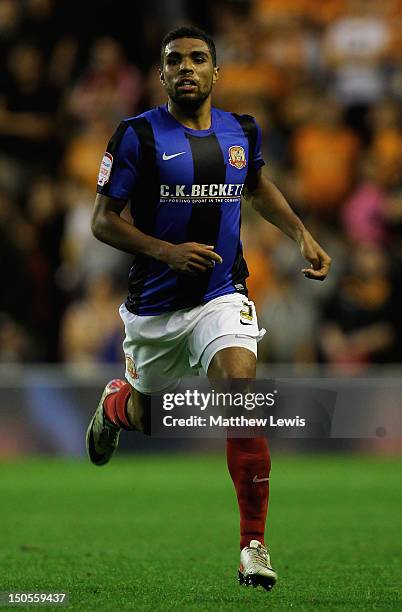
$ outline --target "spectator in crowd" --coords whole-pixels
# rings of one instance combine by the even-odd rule
[[[22,5],[14,0],[0,0],[0,74],[4,74],[7,64],[7,59],[10,49],[18,42],[20,31],[22,16]]]
[[[386,225],[385,212],[387,193],[378,179],[379,171],[378,159],[368,154],[360,160],[360,178],[354,190],[350,195],[345,202],[340,215],[346,235],[352,243],[367,243],[379,245],[383,244],[387,242],[387,230]]]
[[[69,139],[65,146],[64,155],[62,163],[63,174],[69,178],[81,184],[84,190],[89,191],[96,180],[99,168],[99,156],[102,157],[104,149],[110,135],[110,125],[107,117],[102,114],[102,103],[99,99],[99,106],[96,106],[97,110],[91,121],[87,123]]]
[[[338,368],[353,365],[363,371],[365,364],[390,360],[396,339],[392,322],[395,317],[393,310],[393,291],[390,267],[385,250],[380,246],[372,244],[354,246],[349,265],[350,269],[342,276],[337,290],[327,304],[323,314],[323,321],[319,337],[319,342],[324,361]]]
[[[323,48],[330,75],[331,90],[346,109],[349,122],[362,138],[366,140],[368,127],[366,121],[367,112],[370,106],[383,98],[388,87],[387,78],[386,64],[391,52],[392,44],[392,31],[389,23],[384,17],[381,5],[377,0],[347,0],[346,13],[329,25],[323,42]]]
[[[73,89],[67,107],[79,124],[73,133],[66,147],[63,164],[65,172],[74,179],[82,183],[89,191],[93,190],[99,167],[99,161],[111,132],[122,117],[133,115],[137,110],[142,94],[142,80],[138,70],[125,61],[123,51],[117,41],[112,38],[104,37],[95,41],[90,51],[89,66]]]
[[[79,363],[83,362],[90,363],[106,361],[118,361],[122,360],[121,350],[122,336],[121,322],[118,313],[118,308],[124,297],[124,293],[115,288],[112,279],[105,275],[90,279],[85,293],[82,298],[74,302],[68,307],[63,321],[61,333],[61,353],[65,361]]]
[[[32,234],[31,227],[26,221],[14,200],[3,189],[0,193],[0,259],[2,266],[2,286],[8,289],[0,291],[0,312],[8,313],[18,322],[24,321],[28,325],[32,322],[30,309],[26,309],[26,296],[30,289],[28,262]]]
[[[284,364],[289,363],[308,363],[315,362],[317,358],[314,342],[314,333],[318,318],[318,313],[312,297],[301,300],[295,288],[294,278],[277,273],[275,290],[269,294],[263,306],[260,317],[261,323],[267,330],[267,334],[261,343],[260,354],[263,360],[276,362]]]
[[[90,50],[88,67],[81,76],[71,93],[69,107],[72,114],[80,120],[81,124],[89,123],[100,114],[99,105],[101,106],[101,114],[108,117],[110,123],[114,124],[124,117],[133,115],[137,112],[143,91],[142,77],[138,69],[134,66],[128,64],[124,56],[124,51],[116,40],[110,37],[103,37],[95,40]]]
[[[93,201],[92,192],[87,189],[79,182],[67,179],[59,187],[61,194],[65,216],[60,247],[61,251],[60,267],[57,272],[58,281],[66,293],[71,299],[77,297],[91,279],[104,273],[118,280],[126,278],[126,271],[132,261],[130,256],[116,250],[112,250],[95,239],[91,231],[90,222],[92,213]]]
[[[391,188],[399,185],[401,180],[402,156],[402,137],[401,106],[391,99],[386,99],[373,107],[369,115],[372,134],[370,151],[374,158],[378,169],[377,180],[384,189]]]
[[[44,62],[39,50],[31,45],[19,42],[9,52],[8,70],[0,97],[0,173],[3,184],[21,198],[31,179],[41,171],[46,171],[53,167],[55,146],[54,145],[56,112],[58,107],[57,92],[47,84]]]
[[[337,214],[339,206],[352,187],[356,162],[360,144],[352,131],[342,124],[340,108],[332,98],[316,99],[313,109],[313,113],[308,122],[295,130],[291,143],[295,167],[296,183],[298,194],[298,199],[305,209],[312,209],[318,214]]]
[[[32,351],[32,345],[28,334],[21,325],[11,318],[8,314],[0,312],[0,363],[10,364],[33,360],[35,357]]]
[[[57,281],[57,274],[61,261],[61,243],[64,227],[65,215],[59,195],[57,183],[48,176],[42,175],[32,182],[26,205],[26,217],[29,221],[32,231],[32,239],[28,267],[30,274],[30,307],[35,323],[34,330],[41,347],[41,358],[46,361],[54,361],[58,359],[59,326],[64,307],[65,299]]]

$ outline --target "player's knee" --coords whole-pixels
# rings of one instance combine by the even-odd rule
[[[209,378],[219,379],[227,381],[234,380],[247,380],[254,379],[256,374],[256,358],[253,352],[241,347],[231,347],[221,350],[216,353],[212,359],[208,371]]]

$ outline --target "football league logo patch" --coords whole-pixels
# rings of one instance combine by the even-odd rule
[[[102,187],[109,181],[110,176],[113,163],[113,157],[110,153],[106,152],[103,157],[100,167],[98,178],[98,185]]]
[[[231,146],[228,151],[229,155],[229,164],[240,170],[247,165],[246,157],[244,148],[241,146]]]

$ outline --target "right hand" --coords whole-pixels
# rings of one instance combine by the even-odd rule
[[[214,267],[216,263],[221,264],[223,260],[214,250],[214,246],[210,245],[206,245],[194,242],[189,242],[176,245],[170,245],[163,260],[174,270],[181,273],[193,275],[204,272]]]

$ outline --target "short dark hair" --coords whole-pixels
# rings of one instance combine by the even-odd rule
[[[169,31],[164,37],[161,44],[161,64],[163,67],[164,51],[166,46],[173,40],[184,38],[191,38],[203,40],[207,45],[211,54],[213,65],[216,66],[217,62],[215,44],[211,36],[201,29],[194,26],[183,26]]]

